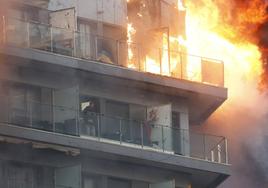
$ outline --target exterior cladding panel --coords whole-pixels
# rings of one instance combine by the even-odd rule
[[[48,8],[53,11],[75,7],[77,16],[82,18],[91,20],[104,22],[110,24],[117,25],[125,27],[126,25],[127,9],[127,5],[125,0],[71,0],[54,0],[56,1],[51,1]]]

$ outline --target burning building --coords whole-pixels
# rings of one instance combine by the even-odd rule
[[[1,1],[0,24],[0,105],[0,187],[11,188],[146,188],[209,188],[216,187],[230,175],[230,166],[228,162],[227,140],[223,137],[193,131],[193,126],[202,126],[203,122],[227,99],[227,90],[224,86],[224,69],[222,61],[189,53],[185,24],[186,9],[183,1],[170,0],[17,0]]]

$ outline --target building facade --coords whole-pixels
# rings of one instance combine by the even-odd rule
[[[177,1],[121,0],[35,0],[5,1],[0,11],[1,18],[0,23],[1,36],[0,41],[0,166],[0,187],[7,188],[188,188],[209,188],[216,187],[230,175],[230,166],[228,162],[227,141],[224,137],[191,131],[191,126],[200,126],[227,98],[227,91],[223,82],[223,63],[201,57],[188,55],[185,49],[175,52],[170,43],[167,49],[157,47],[165,43],[163,36],[184,35],[184,23],[185,10],[178,9]],[[193,79],[187,72],[187,64],[192,58],[201,65],[197,78]],[[128,40],[128,23],[131,19],[136,27],[144,25],[136,35],[136,45]],[[148,60],[149,54],[153,57],[158,56],[152,65]],[[173,15],[179,16],[179,23],[174,25]],[[174,68],[174,57],[179,57]],[[147,45],[146,38],[153,43]],[[130,62],[130,48],[133,54]],[[152,52],[154,47],[159,53]],[[167,62],[163,59],[167,53]],[[138,17],[146,17],[141,21]],[[153,65],[156,69],[150,70]]]

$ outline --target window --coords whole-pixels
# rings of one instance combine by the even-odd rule
[[[29,126],[47,130],[52,130],[52,90],[48,88],[44,88],[27,85],[21,84],[14,84],[8,83],[10,84],[5,85],[5,89],[7,92],[7,99],[8,113],[9,121],[17,125],[24,126]]]
[[[39,108],[40,104],[40,89],[38,88],[21,85],[19,85],[13,84],[9,91],[9,106],[11,118],[11,121],[16,124],[25,126],[29,126],[31,121],[34,119],[39,119],[40,117],[40,112]]]
[[[89,59],[93,58],[94,56],[94,51],[93,47],[94,43],[95,43],[93,34],[95,33],[96,28],[96,24],[80,20],[79,19],[78,24],[79,35],[78,38],[77,55],[82,58]]]
[[[100,186],[99,187],[100,182],[100,178],[96,176],[86,176],[84,177],[83,178],[83,183],[82,187],[85,188],[99,188]]]
[[[178,129],[180,128],[180,113],[178,112],[174,112],[173,110],[172,115],[172,126]]]
[[[108,182],[107,188],[131,188],[131,182],[127,180],[118,179],[114,178],[110,178],[109,177]]]
[[[182,153],[181,150],[181,135],[185,134],[184,133],[180,128],[180,113],[178,112],[174,112],[173,110],[172,115],[172,127],[174,128],[172,132],[173,142],[173,149],[176,154],[180,154]]]

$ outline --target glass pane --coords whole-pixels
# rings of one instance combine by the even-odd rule
[[[47,104],[34,103],[34,101],[31,106],[31,109],[32,115],[29,116],[32,118],[31,122],[33,127],[39,129],[49,131],[53,131],[53,121],[52,119],[53,115],[52,106]]]
[[[151,132],[151,141],[152,147],[160,150],[163,150],[164,145],[163,145],[164,143],[162,131],[163,131],[162,128],[162,126],[152,124],[151,127],[152,127]]]
[[[7,19],[6,22],[7,22],[6,29],[6,39],[8,44],[10,44],[22,47],[27,47],[28,45],[29,40],[28,36],[29,24],[28,24],[25,22],[19,20],[13,19]]]
[[[49,26],[47,25],[43,25],[34,23],[30,23],[30,47],[32,48],[44,50],[49,51],[51,50],[51,31]]]
[[[108,180],[107,186],[108,184],[108,188],[131,188],[131,184],[130,181],[118,179],[110,178]]]
[[[205,156],[205,142],[204,144],[205,140],[203,139],[205,139],[204,135],[200,134],[198,134],[190,132],[190,149],[191,157],[195,157],[198,158],[203,159],[205,158],[204,154]]]
[[[163,126],[163,146],[164,150],[170,152],[174,153],[173,142],[174,141],[173,138],[175,130],[176,129],[173,129],[170,127]]]
[[[71,56],[73,55],[74,41],[74,33],[69,31],[66,29],[56,28],[52,28],[52,50],[54,53],[58,53],[64,55]]]
[[[99,115],[95,113],[91,112],[85,112],[87,113],[82,113],[80,117],[80,134],[84,136],[97,136],[98,134],[99,119]]]
[[[118,60],[117,53],[117,41],[111,39],[97,38],[96,37],[97,51],[97,60],[105,63],[114,64],[118,64],[117,61]]]
[[[101,137],[103,138],[112,139],[110,140],[120,141],[120,136],[121,138],[120,131],[120,123],[122,123],[120,119],[111,117],[106,117],[102,116],[101,119]]]
[[[75,118],[71,118],[74,113],[75,115],[76,111],[69,109],[65,107],[58,106],[54,106],[54,111],[55,115],[56,115],[54,120],[55,122],[55,131],[59,133],[74,135],[76,135],[78,134],[77,127],[77,123]],[[64,118],[68,116],[69,118]]]
[[[137,144],[137,145],[141,145],[141,123],[137,121],[131,120],[122,120],[122,141],[126,143]]]

